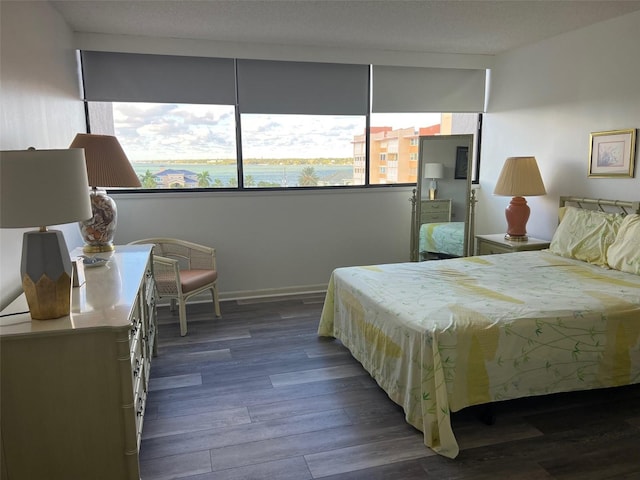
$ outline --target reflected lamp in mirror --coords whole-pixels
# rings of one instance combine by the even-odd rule
[[[494,190],[495,195],[513,197],[505,212],[507,223],[507,232],[504,239],[515,241],[527,241],[526,225],[530,215],[530,209],[524,197],[545,195],[546,191],[542,179],[535,157],[530,156],[526,157],[509,157],[505,162]]]
[[[105,191],[103,187],[140,187],[141,183],[116,137],[108,135],[84,134],[77,134],[70,146],[72,148],[83,148],[85,153],[88,184],[91,188],[90,197],[93,215],[89,220],[80,222],[80,228],[85,244],[83,248],[85,253],[109,252],[114,250],[113,240],[115,235],[117,220],[117,210],[115,202]]]
[[[424,171],[424,177],[431,180],[429,186],[429,200],[436,200],[437,190],[437,179],[440,179],[444,177],[444,168],[443,164],[439,163],[426,163]]]
[[[62,231],[50,230],[46,227],[89,219],[92,214],[87,194],[87,176],[84,153],[81,149],[47,150],[30,149],[21,151],[0,151],[0,228],[39,227],[39,230],[25,232],[23,236],[21,267],[21,281],[32,319],[45,320],[63,317],[70,313],[72,280],[73,272],[69,253]]]

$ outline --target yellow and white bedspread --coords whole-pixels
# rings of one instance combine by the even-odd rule
[[[543,394],[640,383],[640,276],[602,268],[542,251],[536,251],[426,262],[340,268],[333,271],[317,334],[338,338],[395,402],[404,408],[406,420],[424,433],[425,444],[444,456],[454,458],[460,452],[450,424],[450,413],[472,405]]]

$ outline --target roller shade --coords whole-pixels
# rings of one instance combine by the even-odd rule
[[[110,101],[133,102],[215,104],[235,105],[236,101],[235,92],[235,67],[233,59],[160,55],[83,51],[82,59],[85,95],[85,99],[91,101]]]
[[[486,71],[475,69],[459,69],[437,68],[378,66],[374,65],[372,74],[373,94],[372,112],[377,113],[444,112],[484,112]]]
[[[362,65],[277,61],[255,60],[242,60],[237,60],[238,102],[241,113],[301,114],[330,115],[367,115],[368,109],[369,65]]]

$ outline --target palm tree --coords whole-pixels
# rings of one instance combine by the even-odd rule
[[[310,166],[303,168],[298,179],[298,185],[303,186],[318,186],[319,177],[316,173],[314,167]]]
[[[138,175],[141,183],[142,187],[148,189],[152,189],[157,188],[157,184],[156,179],[153,173],[152,173],[148,168],[144,174],[145,175]]]
[[[247,187],[255,187],[256,185],[255,179],[252,175],[248,175],[245,177],[244,186]]]
[[[197,174],[198,186],[204,188],[209,187],[211,183],[211,179],[210,175],[208,171],[204,171]]]

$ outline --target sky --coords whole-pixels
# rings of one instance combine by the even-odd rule
[[[113,116],[114,132],[110,131],[110,125],[103,127],[109,130],[95,133],[115,134],[131,161],[154,160],[203,159],[232,159],[236,157],[236,140],[234,107],[222,105],[192,105],[136,103],[119,103],[113,102]],[[365,117],[281,115],[242,114],[242,125],[243,157],[248,158],[342,158],[353,156],[352,142],[355,135],[361,135],[365,129]],[[371,126],[390,126],[394,128],[424,127],[440,123],[440,114],[372,114]]]

